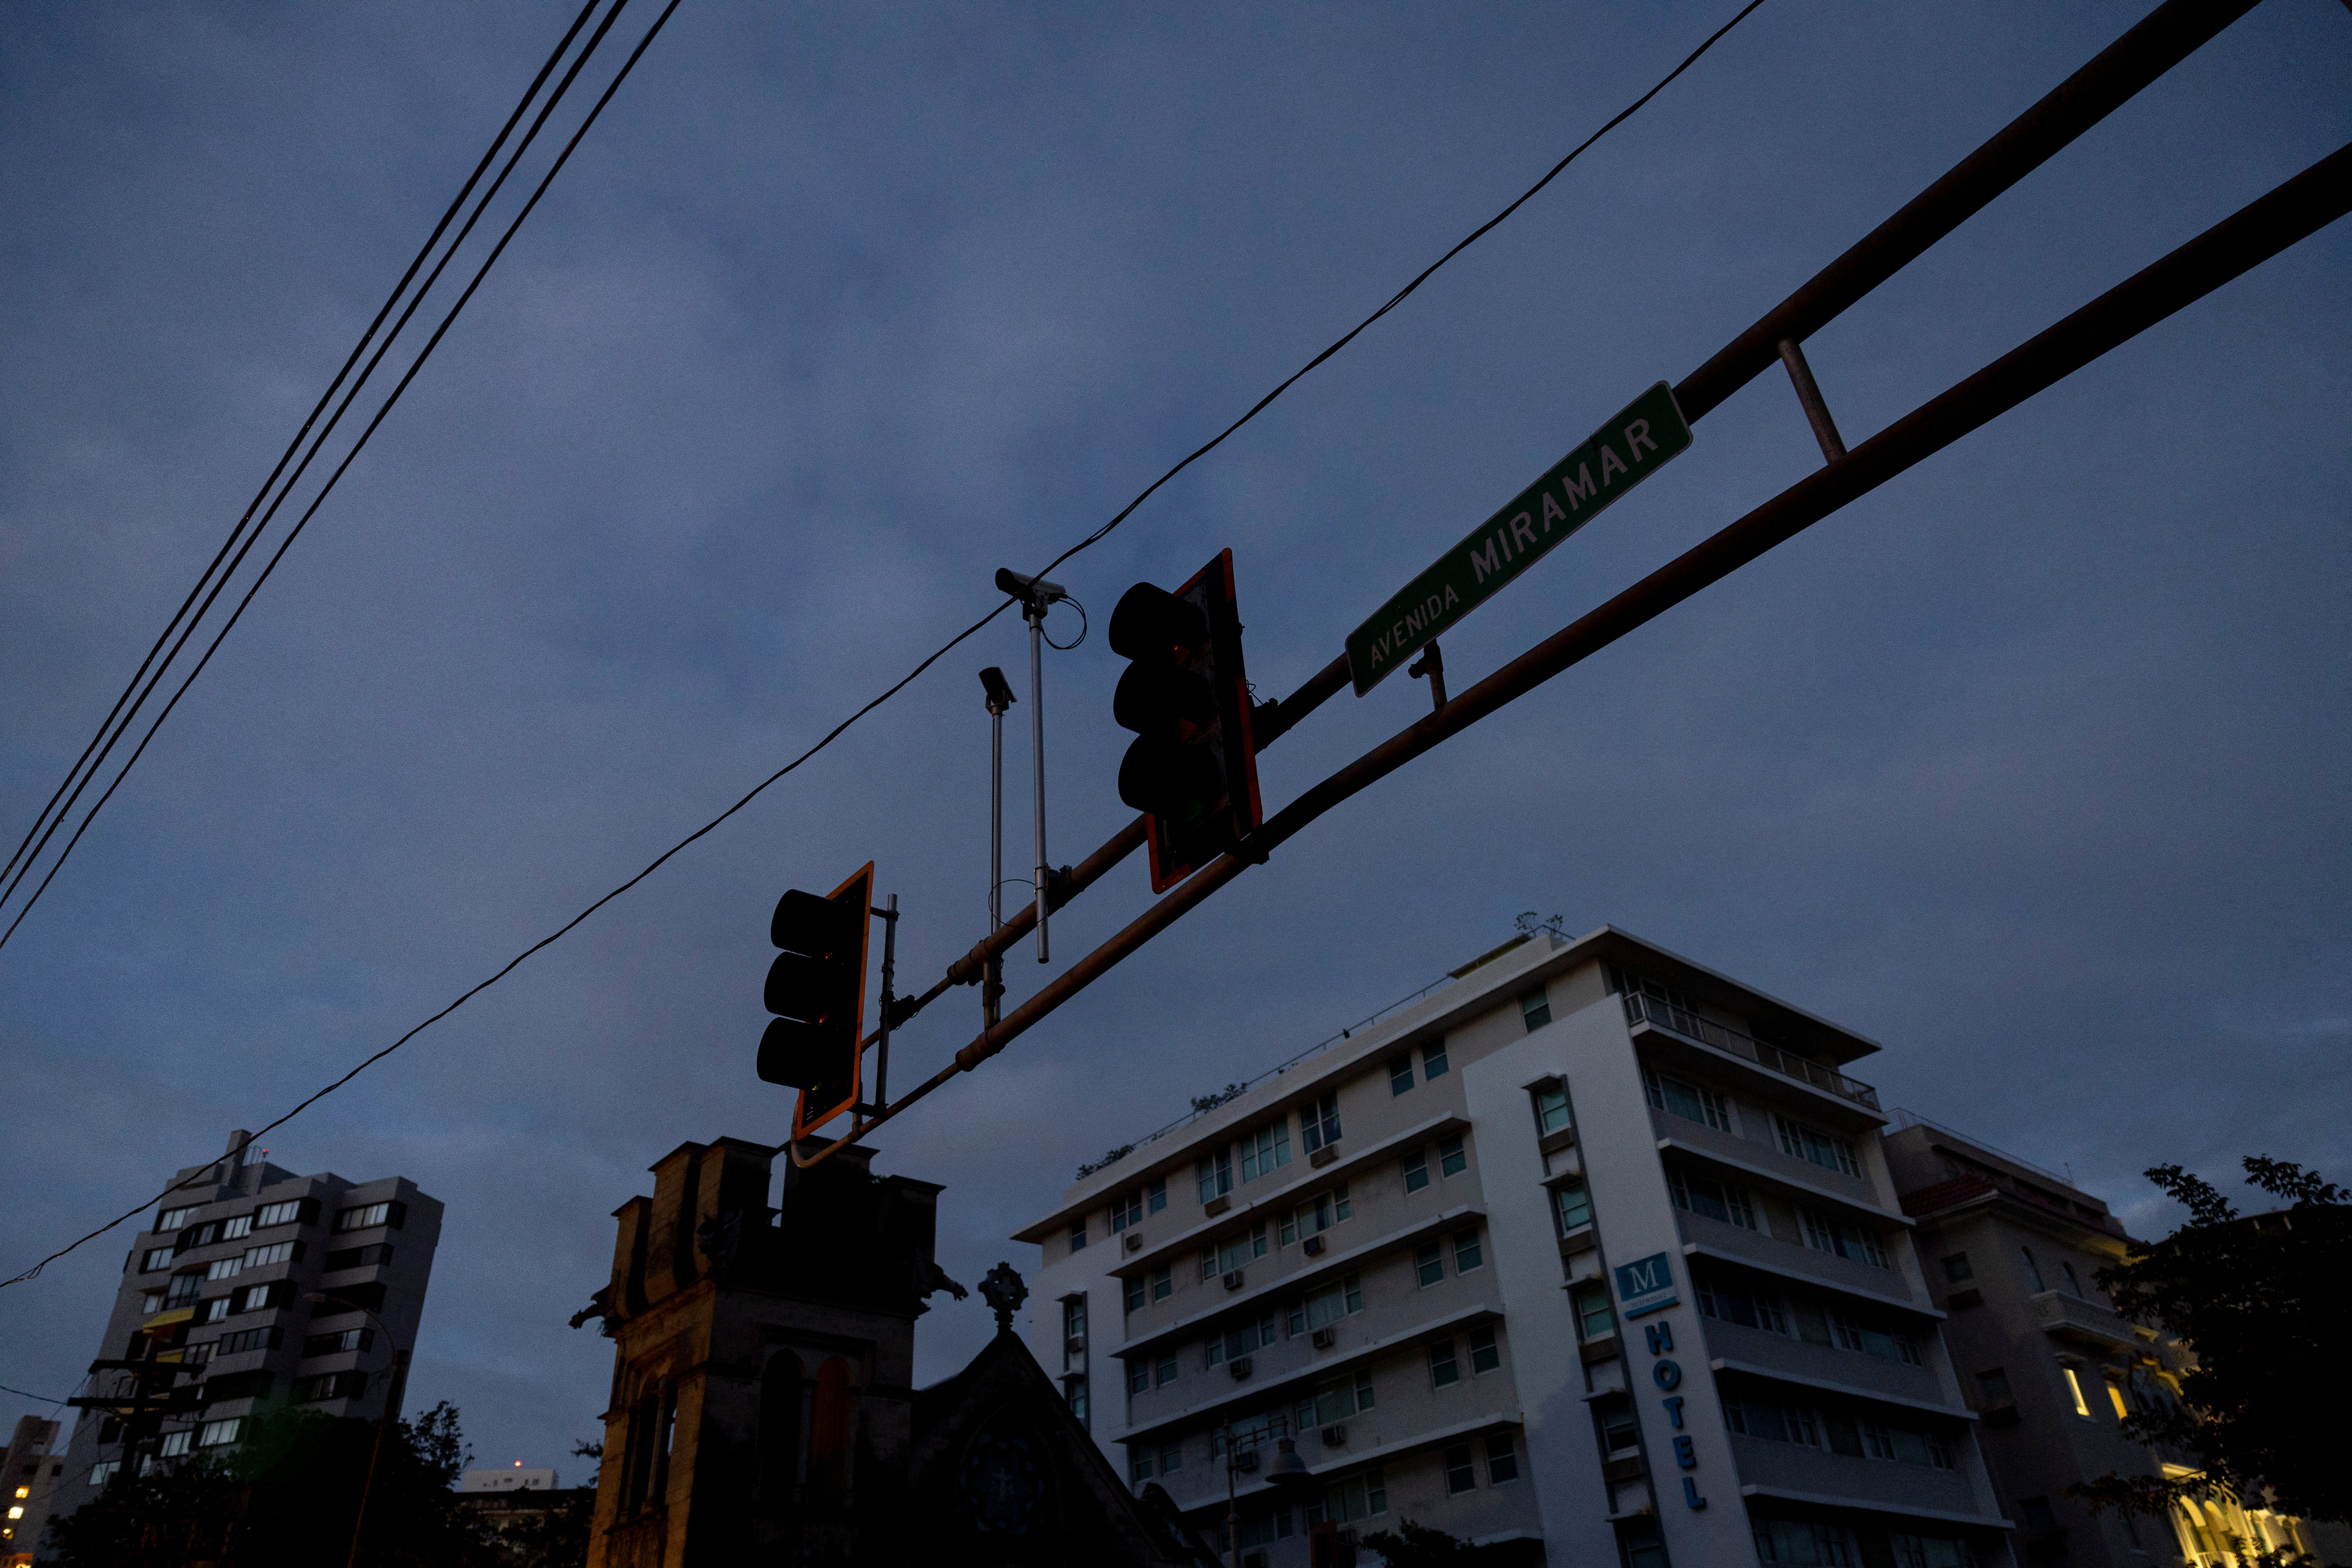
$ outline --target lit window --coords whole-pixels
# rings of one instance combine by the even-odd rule
[[[2076,1415],[2087,1418],[2092,1415],[2075,1369],[2070,1366],[2062,1369],[2064,1379],[2067,1384]]]
[[[12,1506],[7,1510],[6,1516],[11,1521],[21,1519],[24,1515],[25,1510],[20,1506]]]
[[[2105,1380],[2106,1391],[2117,1419],[2121,1421],[2129,1418],[2130,1413],[2123,1390],[2116,1381],[2111,1378]]]

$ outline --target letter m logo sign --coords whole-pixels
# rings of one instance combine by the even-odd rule
[[[1663,1252],[1615,1268],[1614,1276],[1622,1312],[1629,1319],[1675,1304],[1677,1297],[1670,1255]]]

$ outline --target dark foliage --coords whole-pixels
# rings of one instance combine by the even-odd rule
[[[51,1559],[64,1568],[178,1568],[194,1562],[217,1562],[225,1568],[316,1568],[345,1560],[377,1431],[374,1423],[282,1409],[262,1415],[229,1465],[200,1456],[172,1462],[121,1486],[50,1527]],[[486,1528],[452,1490],[468,1458],[456,1408],[446,1402],[393,1429],[368,1506],[368,1529],[360,1561],[368,1568],[574,1568],[585,1560],[589,1519],[585,1498],[566,1498],[545,1515],[500,1535]]]
[[[1378,1531],[1361,1537],[1361,1548],[1379,1553],[1386,1568],[1514,1568],[1531,1561],[1529,1542],[1514,1541],[1477,1545],[1464,1542],[1443,1531],[1402,1518],[1396,1531]]]
[[[2250,1156],[2243,1162],[2250,1184],[2288,1204],[2283,1211],[2242,1217],[2214,1187],[2174,1164],[2154,1167],[2147,1176],[2189,1210],[2189,1220],[2164,1240],[2133,1247],[2126,1262],[2100,1270],[2097,1278],[2124,1314],[2166,1329],[2191,1346],[2199,1364],[2181,1378],[2181,1404],[2138,1412],[2125,1424],[2133,1436],[2192,1458],[2204,1474],[2181,1481],[2110,1475],[2070,1490],[2094,1507],[2158,1514],[2177,1500],[2219,1491],[2252,1505],[2321,1521],[2352,1520],[2352,1474],[2342,1463],[2340,1413],[2352,1391],[2352,1375],[2335,1344],[2342,1305],[2352,1287],[2352,1194],[2291,1163]]]

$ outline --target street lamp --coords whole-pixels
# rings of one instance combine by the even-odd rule
[[[314,1306],[331,1302],[361,1312],[382,1331],[394,1353],[381,1415],[347,1559],[347,1568],[358,1568],[363,1527],[387,1436],[394,1418],[409,1361],[409,1350],[398,1345],[387,1326],[375,1313],[353,1300],[314,1291],[304,1295],[304,1300]]]
[[[1282,1436],[1276,1439],[1277,1453],[1265,1476],[1269,1484],[1286,1496],[1312,1486],[1314,1480],[1291,1437]],[[1237,1502],[1237,1475],[1244,1467],[1230,1419],[1223,1426],[1223,1447],[1228,1482],[1228,1549],[1232,1568],[1240,1568]],[[1251,1446],[1249,1468],[1255,1469],[1255,1445]]]

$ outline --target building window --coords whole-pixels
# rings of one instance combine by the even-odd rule
[[[1808,1244],[1816,1249],[1830,1252],[1853,1261],[1865,1262],[1883,1269],[1891,1267],[1886,1253],[1874,1234],[1851,1222],[1838,1218],[1822,1210],[1808,1207],[1801,1212]]]
[[[1415,1266],[1419,1283],[1424,1288],[1440,1282],[1444,1277],[1443,1249],[1441,1244],[1433,1241],[1423,1245],[1416,1250]]]
[[[240,1274],[244,1266],[244,1259],[242,1256],[216,1259],[211,1262],[204,1278],[208,1282],[234,1278]]]
[[[1351,1272],[1334,1283],[1307,1293],[1290,1313],[1288,1331],[1295,1336],[1334,1324],[1346,1316],[1362,1310],[1363,1305],[1360,1275]]]
[[[1456,1275],[1475,1270],[1483,1266],[1483,1256],[1478,1231],[1474,1227],[1456,1232],[1454,1240],[1454,1262]]]
[[[1636,1419],[1631,1406],[1620,1404],[1602,1407],[1597,1411],[1604,1452],[1611,1457],[1637,1450],[1640,1445]]]
[[[1154,1303],[1167,1299],[1172,1292],[1172,1265],[1163,1265],[1150,1275],[1150,1299]]]
[[[1465,1443],[1446,1447],[1442,1453],[1448,1494],[1457,1494],[1473,1489],[1476,1486],[1472,1447]]]
[[[1301,1111],[1302,1144],[1310,1154],[1325,1147],[1335,1144],[1342,1138],[1336,1090],[1324,1094],[1319,1100]]]
[[[1472,1331],[1468,1337],[1473,1375],[1496,1371],[1500,1364],[1499,1350],[1493,1327],[1487,1326]]]
[[[1699,1088],[1644,1068],[1643,1074],[1646,1096],[1652,1107],[1724,1131],[1734,1131],[1728,1100],[1712,1089]]]
[[[238,1438],[243,1420],[241,1416],[208,1422],[202,1426],[197,1440],[197,1446],[206,1447],[218,1447],[235,1443]]]
[[[298,1241],[286,1241],[249,1248],[244,1258],[245,1268],[257,1268],[293,1259],[298,1261],[301,1256],[301,1244]]]
[[[1213,1154],[1201,1157],[1196,1162],[1196,1178],[1200,1201],[1205,1205],[1229,1193],[1233,1185],[1233,1174],[1229,1150],[1221,1147]]]
[[[1979,1559],[1965,1540],[1945,1537],[1922,1536],[1897,1532],[1888,1537],[1895,1568],[1969,1568]],[[2136,1541],[2128,1513],[2120,1515],[2127,1535]]]
[[[399,1229],[404,1222],[404,1205],[397,1202],[380,1202],[343,1209],[339,1212],[333,1228],[338,1233],[383,1226]]]
[[[1790,1333],[1788,1317],[1777,1299],[1751,1289],[1745,1283],[1694,1275],[1694,1289],[1699,1312],[1706,1317],[1787,1336]],[[1825,1331],[1820,1337],[1823,1343],[1830,1338]]]
[[[1467,1160],[1464,1139],[1457,1134],[1439,1140],[1438,1146],[1441,1173],[1447,1178],[1461,1173],[1466,1169]]]
[[[249,1215],[231,1217],[222,1222],[219,1237],[221,1240],[238,1239],[249,1236],[254,1226],[254,1216]]]
[[[1298,1428],[1303,1431],[1310,1427],[1335,1424],[1375,1406],[1374,1392],[1370,1371],[1360,1371],[1317,1384],[1310,1397],[1300,1401],[1295,1414]],[[1236,1423],[1237,1440],[1241,1436],[1241,1426]]]
[[[1676,1206],[1721,1222],[1753,1230],[1759,1229],[1750,1196],[1743,1189],[1723,1186],[1703,1176],[1685,1176],[1679,1170],[1668,1172],[1670,1196]]]
[[[158,1451],[159,1457],[167,1458],[182,1457],[189,1453],[193,1447],[194,1433],[191,1428],[163,1434]],[[25,1496],[25,1489],[19,1489],[18,1496]]]
[[[1417,1147],[1407,1154],[1402,1163],[1402,1169],[1405,1191],[1409,1194],[1421,1190],[1429,1184],[1430,1180],[1425,1150]]]
[[[168,1247],[149,1249],[144,1255],[140,1267],[140,1272],[153,1272],[169,1268],[176,1255],[175,1248]]]
[[[263,1205],[254,1215],[255,1228],[269,1228],[277,1226],[301,1222],[303,1201],[297,1199]]]
[[[1139,1274],[1125,1279],[1123,1283],[1123,1299],[1125,1310],[1130,1313],[1139,1310],[1148,1302],[1148,1284],[1145,1277]]]
[[[1598,1283],[1586,1283],[1577,1287],[1571,1295],[1581,1337],[1587,1342],[1608,1337],[1614,1332],[1614,1321],[1606,1289]]]
[[[1838,1171],[1849,1176],[1860,1176],[1859,1163],[1852,1144],[1843,1140],[1781,1115],[1774,1118],[1783,1152],[1823,1168]]]
[[[1302,1236],[1316,1235],[1352,1216],[1348,1184],[1342,1184],[1329,1193],[1318,1195],[1282,1217],[1279,1232],[1280,1245],[1290,1246]]]
[[[2047,1289],[2037,1262],[2030,1247],[2021,1246],[2020,1251],[2033,1291],[2039,1294]]]
[[[1165,1209],[1167,1203],[1166,1183],[1164,1178],[1155,1178],[1144,1186],[1147,1213],[1159,1213]]]
[[[2067,1292],[2077,1299],[2082,1299],[2084,1294],[2076,1275],[2070,1262],[2062,1259],[2061,1267]]]
[[[1256,1258],[1265,1256],[1269,1248],[1265,1225],[1262,1220],[1245,1235],[1237,1235],[1221,1245],[1205,1247],[1201,1256],[1201,1272],[1203,1279],[1232,1272]]]
[[[1516,1480],[1520,1473],[1514,1438],[1508,1434],[1498,1433],[1489,1436],[1486,1441],[1489,1485],[1499,1486]]]
[[[1344,1525],[1387,1512],[1387,1504],[1382,1470],[1377,1466],[1331,1485],[1321,1498],[1308,1505],[1306,1511],[1309,1525],[1329,1521]]]
[[[220,1357],[277,1348],[282,1343],[284,1330],[278,1326],[243,1330],[212,1342],[213,1352]],[[372,1344],[373,1330],[362,1328],[339,1333],[311,1336],[305,1340],[304,1356],[331,1353],[341,1351],[365,1350]]]
[[[1982,1402],[1987,1405],[2007,1404],[2013,1401],[2012,1392],[2003,1368],[1995,1368],[1977,1373],[1977,1379]]]
[[[1455,1355],[1455,1342],[1450,1337],[1429,1345],[1427,1351],[1433,1387],[1445,1387],[1458,1382],[1460,1375]]]
[[[1247,1182],[1271,1173],[1289,1162],[1290,1154],[1287,1118],[1244,1135],[1242,1141],[1242,1181]]]
[[[1967,1253],[1965,1251],[1942,1258],[1941,1264],[1948,1281],[1957,1283],[1973,1279],[1973,1271]]]
[[[1447,1047],[1442,1043],[1423,1047],[1423,1075],[1425,1080],[1433,1080],[1446,1074],[1449,1069]]]
[[[90,1472],[89,1484],[94,1488],[104,1488],[121,1468],[121,1460],[109,1460],[96,1464]]]
[[[1553,1083],[1539,1087],[1533,1091],[1533,1100],[1539,1133],[1547,1135],[1563,1130],[1570,1124],[1570,1110],[1564,1086]]]
[[[1411,1057],[1406,1055],[1392,1059],[1388,1065],[1389,1078],[1392,1097],[1400,1096],[1414,1088],[1415,1082]]]
[[[187,1205],[162,1211],[159,1215],[154,1228],[158,1232],[175,1231],[186,1226],[201,1205]]]
[[[297,1404],[318,1403],[337,1399],[357,1398],[363,1394],[368,1378],[365,1373],[354,1370],[309,1375],[296,1380],[291,1392],[292,1401]]]
[[[1138,1446],[1130,1449],[1130,1485],[1139,1485],[1151,1479],[1154,1473],[1154,1450],[1146,1446]]]
[[[1759,1560],[1764,1564],[1832,1565],[1835,1568],[1848,1568],[1862,1562],[1852,1537],[1843,1526],[1782,1520],[1753,1520],[1751,1529]]]
[[[1246,1324],[1220,1335],[1210,1336],[1204,1342],[1204,1364],[1213,1367],[1248,1354],[1264,1346],[1274,1344],[1279,1337],[1276,1316],[1268,1314],[1254,1323]]]
[[[1163,1386],[1176,1380],[1180,1373],[1180,1362],[1177,1356],[1170,1355],[1159,1359],[1152,1367],[1155,1386]],[[1173,1468],[1172,1465],[1166,1468]]]
[[[1082,1425],[1088,1425],[1088,1401],[1087,1378],[1082,1375],[1074,1375],[1064,1379],[1066,1401],[1073,1415]]]
[[[1520,999],[1523,1018],[1527,1031],[1531,1032],[1551,1022],[1551,1012],[1547,993],[1541,989],[1523,994]]]
[[[1139,1224],[1143,1215],[1141,1192],[1139,1188],[1114,1197],[1110,1212],[1110,1229],[1115,1236],[1131,1226]]]
[[[1554,1215],[1560,1235],[1565,1236],[1591,1225],[1592,1216],[1589,1193],[1580,1178],[1565,1181],[1551,1190]]]
[[[1087,1332],[1086,1298],[1082,1295],[1064,1299],[1064,1334],[1066,1342],[1075,1341],[1083,1342]]]
[[[2118,1421],[2127,1420],[2130,1416],[2130,1411],[2122,1388],[2116,1376],[2111,1373],[2103,1379],[2112,1406]]]
[[[2090,1418],[2092,1414],[2080,1382],[2076,1370],[2071,1366],[2062,1367],[2062,1373],[2068,1388],[2074,1412],[2080,1417]]]
[[[1071,1220],[1067,1235],[1069,1251],[1073,1254],[1085,1248],[1087,1244],[1087,1228],[1085,1215],[1079,1215]]]

